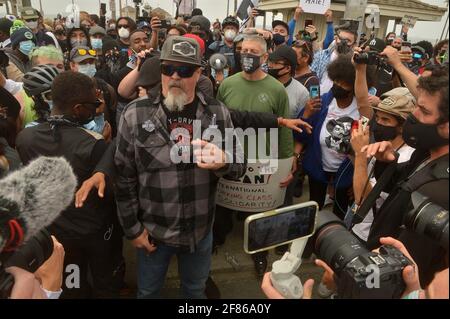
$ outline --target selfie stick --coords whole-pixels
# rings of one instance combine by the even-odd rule
[[[300,299],[303,295],[303,286],[299,278],[294,274],[300,266],[302,261],[301,257],[309,237],[298,239],[292,242],[289,252],[286,252],[282,258],[274,262],[272,266],[272,270],[270,274],[271,281],[275,289],[287,299]]]

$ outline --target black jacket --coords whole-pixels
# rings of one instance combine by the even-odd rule
[[[403,228],[406,213],[412,210],[411,193],[405,186],[416,182],[420,175],[416,170],[429,156],[429,154],[415,150],[409,162],[399,165],[396,174],[392,179],[391,183],[385,191],[390,194],[378,211],[374,212],[374,220],[369,235],[367,243],[369,249],[374,249],[380,246],[379,238],[388,236],[396,238],[403,242],[409,252],[417,264],[420,272],[420,279],[423,287],[429,284],[437,271],[441,270],[446,267],[446,254],[443,248],[440,247],[438,242],[416,233],[412,230]],[[448,191],[449,193],[448,173],[448,154],[427,164],[426,168],[432,168],[439,162],[443,161],[447,163],[445,167],[447,179],[437,179],[419,188],[420,193],[431,199],[432,202],[448,210],[449,202]],[[383,165],[376,167],[376,176],[378,171],[382,172],[384,169]],[[425,168],[423,168],[418,172],[422,172]],[[445,176],[445,172],[441,173]]]
[[[54,133],[49,123],[43,123],[33,127],[24,129],[17,137],[17,149],[22,161],[25,165],[33,159],[39,156],[61,156],[68,160],[72,167],[77,178],[78,184],[77,190],[85,180],[91,177],[94,169],[106,150],[107,145],[102,136],[91,131],[86,130],[81,127],[66,125],[58,125],[58,132],[60,135],[60,141],[55,140]],[[82,208],[75,208],[73,203],[55,220],[49,228],[52,233],[63,238],[80,238],[86,235],[95,234],[100,232],[104,232],[110,220],[112,203],[112,195],[107,193],[104,199],[99,199],[96,193],[92,192]]]

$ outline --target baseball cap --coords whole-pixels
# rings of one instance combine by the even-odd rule
[[[23,7],[22,12],[21,10],[21,15],[22,19],[26,20],[29,19],[38,19],[40,15],[38,10],[35,9],[31,7]]]
[[[277,26],[281,25],[282,26],[285,28],[286,28],[286,29],[289,34],[289,27],[287,23],[281,20],[276,20],[272,22],[272,30]]]
[[[372,38],[368,43],[368,47],[369,45],[370,50],[375,51],[380,53],[383,52],[386,47],[386,44],[384,40],[377,38]]]
[[[73,48],[70,53],[70,61],[72,62],[79,63],[88,59],[97,59],[96,51],[86,46],[80,46]]]
[[[273,62],[279,61],[282,60],[286,60],[294,71],[296,71],[295,70],[297,66],[297,55],[295,51],[290,47],[286,45],[281,45],[283,46],[278,47],[274,52],[269,55],[269,60]]]
[[[194,39],[199,44],[200,48],[200,49],[202,56],[205,54],[206,47],[205,46],[205,41],[198,36],[199,35],[192,34],[188,33],[190,34],[185,34],[184,37]]]
[[[106,35],[106,30],[102,27],[98,26],[94,26],[89,29],[89,35],[93,36],[94,35],[99,34]]]
[[[411,99],[404,95],[393,95],[384,99],[375,107],[372,109],[385,112],[390,114],[396,116],[406,119],[408,115],[412,112],[415,106]]]
[[[202,15],[196,15],[198,16],[193,16],[190,22],[190,26],[199,26],[201,30],[205,32],[209,32],[211,27],[211,23],[209,19],[208,19]]]
[[[151,88],[157,84],[161,81],[161,77],[155,75],[160,73],[160,68],[161,62],[160,64],[159,56],[154,56],[146,60],[145,60],[141,67],[136,84],[137,87]]]
[[[198,66],[202,66],[202,58],[201,54],[200,47],[196,40],[190,38],[178,36],[172,36],[165,41],[161,51],[160,61],[167,61],[178,62]]]
[[[21,43],[21,42],[31,40],[36,44],[36,39],[33,33],[29,28],[23,27],[18,29],[17,29],[11,34],[10,39],[12,46],[13,47],[15,47]]]

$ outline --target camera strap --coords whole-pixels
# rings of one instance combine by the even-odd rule
[[[377,181],[372,190],[368,195],[354,215],[353,214],[352,224],[359,224],[364,220],[368,213],[374,206],[381,193],[390,182],[397,168],[399,155],[397,151],[395,153],[396,160],[388,165],[381,176],[377,180]]]

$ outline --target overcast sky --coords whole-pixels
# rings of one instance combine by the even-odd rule
[[[413,39],[427,39],[433,42],[440,37],[442,31],[445,23],[445,19],[449,17],[445,14],[441,22],[418,22],[411,33]],[[227,11],[227,0],[197,0],[197,4],[203,11],[205,16],[206,16],[211,20],[218,18],[222,20],[226,17]],[[72,2],[71,0],[41,0],[44,12],[46,14],[56,15],[58,13],[64,13],[66,6]],[[78,4],[81,9],[93,13],[98,13],[99,9],[99,0],[74,0],[75,3]],[[173,0],[144,0],[144,3],[148,3],[153,7],[160,7],[171,13],[174,13],[175,8],[173,4]],[[444,7],[446,5],[444,0],[422,0],[424,2]],[[32,3],[35,8],[39,9],[39,0],[32,0]],[[128,4],[133,6],[133,0],[122,0],[123,5]],[[0,7],[0,15],[4,15],[5,11],[4,7]],[[231,12],[233,9],[233,5],[234,1],[230,0]],[[107,8],[109,8],[109,0],[103,0],[101,1],[107,3]],[[119,0],[116,1],[117,8],[119,4]]]

